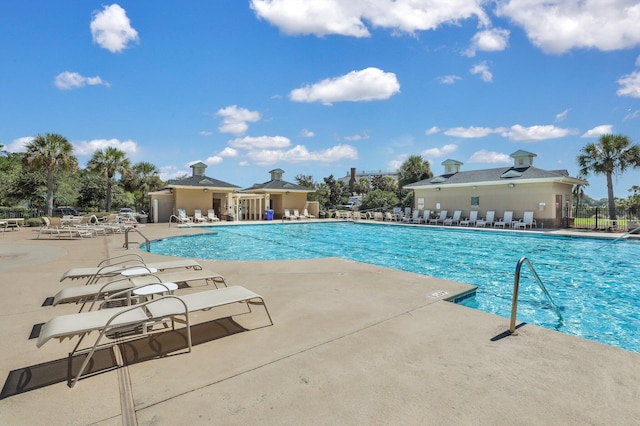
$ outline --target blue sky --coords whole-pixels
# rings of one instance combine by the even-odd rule
[[[605,133],[623,134],[640,144],[640,5],[639,1],[550,0],[492,1],[470,0],[235,0],[106,3],[86,0],[0,2],[0,141],[10,152],[19,152],[36,133],[62,133],[72,144],[83,167],[95,150],[111,145],[125,151],[132,162],[147,161],[157,165],[164,180],[191,173],[190,164],[199,160],[208,164],[207,175],[244,187],[269,180],[269,169],[285,169],[284,179],[294,181],[297,174],[311,175],[320,183],[325,176],[344,177],[352,166],[365,171],[395,169],[410,155],[423,155],[437,176],[445,159],[462,161],[464,170],[509,166],[511,153],[521,149],[537,154],[534,165],[546,169],[567,169],[573,177],[577,174],[576,158],[581,148]],[[616,197],[627,197],[630,186],[640,184],[640,170],[630,170],[616,180]],[[606,197],[605,177],[592,175],[586,193],[595,198]]]

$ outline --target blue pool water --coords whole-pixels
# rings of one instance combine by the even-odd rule
[[[640,245],[637,241],[621,240],[612,243],[606,240],[593,238],[552,236],[529,233],[503,232],[425,227],[385,226],[373,223],[324,223],[252,225],[216,227],[217,233],[171,238],[151,243],[152,253],[208,259],[235,260],[270,260],[339,257],[451,280],[479,286],[476,295],[461,304],[509,318],[510,314],[515,268],[520,257],[528,257],[564,317],[560,321],[540,290],[528,268],[522,267],[517,320],[531,323],[640,353]]]

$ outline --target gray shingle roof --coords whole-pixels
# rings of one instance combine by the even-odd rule
[[[172,179],[168,181],[167,186],[186,186],[199,187],[220,188],[237,189],[241,187],[235,185],[209,177],[205,176],[198,175],[180,179]]]
[[[437,186],[442,186],[452,184],[466,184],[487,182],[510,181],[521,181],[533,179],[558,178],[568,177],[568,170],[557,170],[549,171],[530,166],[523,168],[508,167],[467,171],[461,171],[454,174],[442,175],[405,185],[405,188],[410,188],[428,186],[432,185]],[[507,172],[507,176],[514,175],[513,177],[504,177]]]
[[[313,189],[292,183],[282,180],[271,180],[264,183],[257,183],[248,188],[241,190],[244,192],[249,192],[259,190],[273,190],[296,191],[302,191],[313,192]]]

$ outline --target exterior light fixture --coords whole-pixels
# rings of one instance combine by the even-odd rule
[[[439,191],[442,189],[440,187],[436,187],[436,190]]]
[[[514,188],[515,184],[513,183],[509,183],[508,186],[510,188]]]
[[[476,186],[471,187],[475,190],[479,187]]]
[[[204,188],[203,191],[204,192],[206,192],[204,193],[208,192],[208,188]]]

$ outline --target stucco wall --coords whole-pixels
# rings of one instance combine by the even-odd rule
[[[542,220],[550,224],[561,218],[556,218],[556,195],[563,195],[563,203],[568,197],[571,203],[571,185],[555,183],[515,183],[512,188],[505,184],[486,186],[452,188],[443,185],[438,192],[435,187],[415,190],[414,208],[419,208],[419,199],[424,198],[424,208],[432,210],[447,210],[451,213],[455,210],[463,210],[463,217],[468,217],[470,210],[478,210],[480,218],[484,216],[488,210],[494,210],[497,217],[501,217],[505,210],[512,210],[514,219],[522,218],[524,211],[534,211],[534,216],[537,221]],[[479,202],[478,206],[471,206],[472,197],[478,197]],[[439,202],[440,208],[436,208]]]

